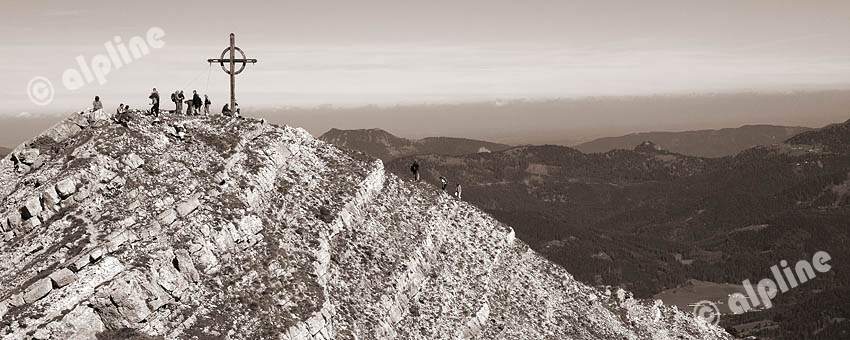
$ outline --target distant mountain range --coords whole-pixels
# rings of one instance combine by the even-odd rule
[[[780,143],[791,137],[813,129],[804,127],[792,127],[768,125],[746,125],[741,127],[712,130],[704,130],[677,132],[651,132],[637,133],[616,137],[607,137],[598,139],[575,146],[578,150],[588,153],[606,152],[615,149],[628,149],[644,141],[651,141],[670,151],[686,155],[705,157],[716,157],[729,156],[754,146]]]
[[[470,139],[446,137],[431,137],[415,140],[401,138],[381,129],[367,129],[349,130],[331,129],[320,137],[320,139],[338,146],[363,152],[386,162],[399,157],[422,154],[460,155],[473,153],[501,151],[512,147],[508,145]]]
[[[586,154],[573,148],[558,146],[522,146],[495,152],[458,155],[417,155],[424,181],[437,185],[439,176],[448,176],[452,190],[457,182],[463,184],[463,198],[486,210],[501,221],[514,226],[517,236],[582,280],[594,284],[622,286],[646,298],[664,290],[684,286],[692,279],[723,283],[757,282],[772,275],[769,268],[784,259],[792,263],[826,250],[834,259],[850,258],[850,231],[847,227],[850,220],[850,121],[795,135],[783,143],[753,147],[729,157],[706,158],[677,154],[648,141],[633,148]],[[784,339],[811,338],[826,339],[845,338],[850,331],[850,263],[842,260],[831,263],[834,269],[774,299],[774,308],[758,313],[723,316],[726,328],[761,321],[767,326],[738,334]],[[410,178],[409,165],[413,159],[412,155],[387,162],[387,169],[404,178]]]

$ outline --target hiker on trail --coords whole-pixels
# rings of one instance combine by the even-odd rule
[[[204,113],[205,115],[209,115],[211,102],[206,94],[204,96]]]
[[[413,163],[410,168],[410,169],[414,176],[415,180],[415,181],[419,181],[420,178],[419,173],[419,165],[417,161],[415,159]]]
[[[103,105],[101,101],[100,100],[99,96],[95,96],[92,107],[92,111],[102,110],[103,109]]]
[[[443,176],[440,176],[441,186],[443,193],[444,191],[445,193],[448,182],[447,183],[447,178]]]
[[[155,87],[152,91],[152,92],[149,97],[152,100],[151,105],[152,105],[151,112],[154,116],[158,118],[160,112],[159,108],[160,100],[159,94]]]
[[[458,200],[462,200],[462,188],[460,184],[457,184],[456,186],[456,190],[454,194],[455,196]]]
[[[194,112],[197,116],[201,111],[201,107],[203,104],[203,102],[197,92],[197,90],[193,90],[193,96],[192,101],[194,108]]]
[[[178,106],[177,111],[178,114],[182,114],[184,112],[183,111],[182,107],[185,100],[185,97],[182,90],[180,90],[177,95]]]

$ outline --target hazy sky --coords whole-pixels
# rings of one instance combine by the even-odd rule
[[[4,1],[0,17],[4,53],[0,54],[2,115],[61,114],[88,106],[93,96],[99,93],[109,109],[124,101],[136,107],[146,106],[148,93],[153,86],[166,94],[178,88],[209,93],[217,108],[227,100],[227,77],[216,64],[211,69],[205,59],[218,56],[226,45],[228,33],[237,32],[237,45],[260,62],[237,77],[237,94],[242,107],[441,103],[501,99],[709,92],[806,90],[850,87],[850,0],[786,1],[776,0],[644,1],[510,1],[488,0],[422,1],[391,0],[383,1],[154,1]],[[108,54],[104,44],[119,35],[125,44],[132,36],[144,36],[153,25],[164,30],[166,45],[108,74],[104,85],[92,82],[73,92],[62,86],[62,73],[68,68],[80,69],[75,58],[80,55],[89,63],[97,54]],[[26,94],[29,80],[37,75],[49,79],[55,88],[55,100],[48,106],[35,106]]]

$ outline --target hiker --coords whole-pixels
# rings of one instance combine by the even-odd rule
[[[231,113],[230,109],[228,104],[224,104],[223,108],[222,109],[222,115],[228,115],[228,117]]]
[[[171,100],[175,105],[174,113],[178,113],[179,108],[178,99],[177,101],[178,93],[180,91],[176,90],[171,94]]]
[[[102,102],[100,100],[99,96],[95,96],[93,103],[92,110],[92,111],[96,111],[104,109],[103,108]]]
[[[201,110],[201,106],[203,105],[203,102],[200,97],[196,90],[193,90],[193,96],[192,101],[194,108],[194,112],[196,115],[200,114]]]
[[[447,180],[447,178],[443,176],[440,176],[441,186],[443,192],[446,192],[446,188],[448,183]]]
[[[124,105],[125,104],[121,103],[118,108],[116,112],[116,114],[120,114],[124,112]]]
[[[122,105],[114,119],[118,124],[124,126],[122,127],[128,128],[128,124],[130,120],[129,106],[123,106],[123,104],[120,105]]]
[[[184,102],[185,98],[185,97],[182,90],[179,90],[179,91],[177,95],[178,106],[177,111],[178,114],[182,114],[183,112],[182,106]]]
[[[419,181],[420,176],[419,175],[419,165],[417,161],[415,159],[413,163],[410,168],[410,169],[414,176],[415,180],[415,181]]]
[[[185,132],[186,131],[185,127],[182,123],[179,122],[172,125],[175,129],[175,131],[174,135],[181,140],[184,140],[186,135]]]
[[[205,115],[209,115],[209,111],[211,103],[211,102],[206,94],[204,96],[204,113]]]
[[[193,115],[193,101],[190,99],[189,99],[185,101],[186,107],[186,115]]]
[[[456,186],[456,190],[454,194],[454,195],[458,200],[462,200],[462,188],[460,184],[457,184]]]
[[[241,114],[240,109],[238,105],[238,103],[234,102],[233,109],[233,114],[235,118],[241,118]]]
[[[159,113],[160,113],[159,107],[160,99],[158,91],[154,87],[149,97],[152,101],[151,103],[152,107],[151,108],[151,112],[154,116],[155,117],[159,117]]]

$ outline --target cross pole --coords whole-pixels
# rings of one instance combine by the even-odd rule
[[[235,76],[243,71],[247,63],[253,64],[257,62],[257,59],[247,59],[244,52],[240,48],[235,46],[235,34],[230,32],[230,46],[224,49],[219,59],[208,59],[208,63],[219,63],[225,72],[230,75],[230,105],[229,107],[231,111],[235,112]],[[241,63],[241,67],[237,70],[235,68],[235,63]],[[241,54],[241,58],[234,58],[237,51]],[[229,63],[229,69],[225,67],[225,63]],[[224,57],[229,53],[229,59]]]

